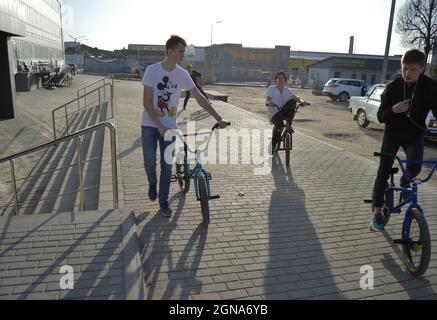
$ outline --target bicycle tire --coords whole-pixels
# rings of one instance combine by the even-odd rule
[[[290,157],[292,145],[292,136],[290,133],[286,133],[286,134],[284,138],[284,146],[286,158],[286,166],[289,167],[290,165]]]
[[[186,194],[189,192],[190,188],[190,179],[188,178],[184,178],[184,174],[183,165],[181,164],[176,164],[176,170],[178,183],[182,193]]]
[[[416,277],[423,275],[426,271],[429,265],[431,252],[431,246],[429,230],[426,220],[423,214],[416,209],[413,209],[407,223],[410,228],[413,220],[417,221],[419,228],[420,235],[418,239],[410,239],[410,234],[405,234],[404,230],[405,226],[403,226],[402,231],[402,247],[404,263],[407,269],[410,274]],[[412,255],[420,250],[420,258],[417,263]],[[411,234],[411,227],[410,232]]]
[[[206,183],[206,179],[207,179],[203,173],[199,173],[197,177],[198,181],[198,185],[200,201],[201,205],[201,210],[203,221],[205,225],[209,225],[210,223],[209,202],[209,195],[207,189]]]

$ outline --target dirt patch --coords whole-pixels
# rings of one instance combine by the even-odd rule
[[[359,139],[359,135],[355,134],[341,133],[326,133],[325,132],[324,137],[331,139],[342,141],[346,141],[353,142],[358,140]]]

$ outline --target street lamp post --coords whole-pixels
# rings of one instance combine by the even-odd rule
[[[395,8],[396,4],[396,0],[392,0],[391,10],[390,17],[388,32],[387,36],[386,49],[384,58],[382,71],[381,80],[389,80],[386,77],[388,65],[388,59],[390,48],[393,24]]]
[[[224,21],[225,20],[221,20],[216,22],[212,24],[211,25],[211,47],[213,43],[213,30],[214,24],[218,24]]]

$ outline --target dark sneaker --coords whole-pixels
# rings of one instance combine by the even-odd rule
[[[374,231],[379,232],[384,230],[384,224],[382,218],[382,214],[378,213],[374,213],[370,225],[370,230]]]
[[[172,213],[172,210],[169,208],[162,208],[157,212],[161,215],[165,217],[170,218]]]
[[[156,201],[158,195],[157,194],[156,188],[153,188],[149,187],[148,196],[151,201]]]

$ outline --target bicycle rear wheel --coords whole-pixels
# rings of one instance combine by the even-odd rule
[[[182,192],[186,195],[189,191],[190,187],[190,180],[189,178],[185,178],[185,173],[183,168],[183,164],[176,164],[176,171],[178,183]]]
[[[209,195],[207,190],[206,179],[207,179],[203,173],[199,173],[197,177],[198,181],[199,194],[201,206],[201,210],[203,221],[205,225],[209,225],[210,221],[209,204]]]
[[[416,209],[412,209],[411,214],[407,221],[407,225],[410,229],[409,233],[405,232],[405,225],[402,230],[402,247],[404,263],[409,273],[415,276],[419,276],[425,273],[429,265],[430,260],[431,248],[429,229],[427,223],[423,214]]]

